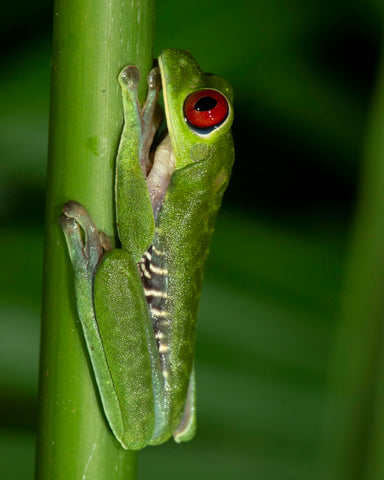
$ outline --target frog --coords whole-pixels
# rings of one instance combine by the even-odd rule
[[[231,129],[233,118],[233,92],[228,82],[216,75],[204,73],[188,51],[176,49],[166,49],[159,55],[158,64],[147,76],[148,89],[146,101],[142,106],[137,98],[141,72],[136,65],[127,65],[118,76],[122,94],[124,120],[115,166],[115,212],[118,243],[116,248],[106,234],[98,230],[86,208],[74,199],[65,203],[60,219],[74,273],[74,282],[77,310],[105,416],[114,435],[124,449],[139,450],[149,445],[160,445],[172,437],[178,443],[192,440],[196,430],[196,395],[194,357],[197,317],[205,267],[216,216],[229,181],[234,159],[234,147]],[[163,116],[159,101],[161,90],[163,94],[166,128],[160,135],[159,130]]]

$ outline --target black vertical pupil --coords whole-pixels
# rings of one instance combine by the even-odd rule
[[[196,103],[194,109],[198,111],[208,111],[213,109],[217,104],[217,100],[212,97],[208,96],[207,96],[200,98]]]

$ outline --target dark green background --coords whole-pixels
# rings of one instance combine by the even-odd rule
[[[198,434],[193,442],[180,446],[173,443],[143,451],[139,457],[139,478],[298,480],[313,478],[317,470],[331,349],[356,194],[365,133],[378,64],[381,22],[380,1],[289,0],[184,2],[157,0],[156,55],[165,47],[185,48],[191,51],[204,70],[221,74],[234,86],[236,114],[234,129],[237,157],[232,180],[218,221],[209,261],[199,317],[197,356],[198,410]],[[47,1],[26,2],[22,0],[1,7],[0,18],[1,55],[0,84],[0,245],[2,256],[0,299],[0,479],[33,479],[43,236],[43,221],[49,94],[49,75],[52,5]]]

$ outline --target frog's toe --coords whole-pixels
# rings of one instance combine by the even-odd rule
[[[125,67],[124,68],[119,75],[118,79],[120,84],[122,87],[124,86],[128,88],[137,89],[140,79],[140,71],[138,67],[134,65],[129,65]]]
[[[71,200],[64,204],[63,209],[63,213],[66,217],[73,218],[81,217],[82,216],[87,215],[87,212],[85,208],[80,203],[73,200]]]

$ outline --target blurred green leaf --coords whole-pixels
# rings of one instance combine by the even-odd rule
[[[1,453],[0,460],[0,472],[2,480],[8,480],[31,479],[33,478],[34,467],[33,466],[35,453],[34,450],[34,436],[30,433],[0,429],[0,449]]]

